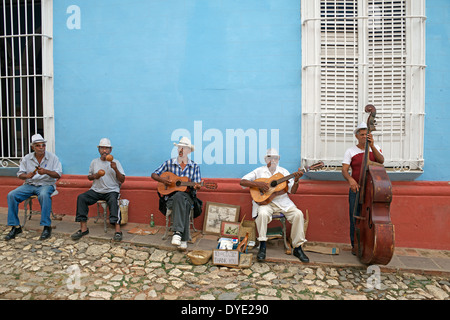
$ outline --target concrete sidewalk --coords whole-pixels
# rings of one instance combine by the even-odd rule
[[[450,274],[450,250],[435,250],[408,248],[395,248],[394,256],[389,264],[385,266],[380,266],[383,272],[395,272],[400,271],[404,272],[434,274]],[[162,240],[165,229],[164,225],[151,228],[147,225],[131,223],[122,226],[123,236],[123,241],[137,245],[150,246],[168,250],[176,250],[171,244],[171,233],[167,240]],[[351,254],[350,246],[344,244],[314,243],[308,242],[307,244],[339,248],[339,254],[334,255],[305,251],[310,260],[309,265],[320,265],[337,267],[367,268],[367,266],[359,262],[358,258]],[[301,263],[295,256],[285,254],[282,239],[268,241],[266,262],[278,262]],[[188,243],[188,250],[211,250],[216,248],[218,236],[213,235],[203,235],[199,232],[193,234],[193,243]],[[53,233],[62,234],[69,236],[79,229],[79,223],[74,222],[74,216],[65,216],[58,220],[52,220]],[[106,240],[111,240],[115,230],[108,224],[107,232],[105,233],[102,219],[95,223],[95,218],[90,217],[88,224],[90,232],[88,237]],[[39,224],[40,216],[33,216],[31,220],[26,222],[25,229],[36,230],[40,232],[42,228]],[[7,208],[0,208],[0,225],[7,225]],[[256,256],[258,248],[254,248],[248,251]],[[146,231],[157,232],[154,234],[142,234]],[[18,218],[23,219],[22,211]],[[0,241],[3,241],[3,234]]]

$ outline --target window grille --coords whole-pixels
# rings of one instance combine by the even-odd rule
[[[320,160],[325,162],[326,170],[335,171],[341,166],[345,150],[356,143],[353,132],[354,128],[368,117],[363,108],[368,104],[373,104],[377,109],[377,129],[374,133],[376,144],[381,146],[385,159],[385,166],[398,171],[422,170],[423,164],[424,90],[424,41],[425,7],[424,0],[393,0],[389,1],[359,0],[302,0],[302,165],[309,165]]]
[[[0,151],[1,167],[17,167],[21,158],[31,151],[30,141],[33,134],[40,133],[47,141],[47,150],[54,151],[53,95],[52,24],[52,8],[53,4],[51,0],[0,0],[0,55],[1,59],[0,64],[1,69],[0,80],[0,99],[1,103],[0,116],[0,131],[1,147]]]

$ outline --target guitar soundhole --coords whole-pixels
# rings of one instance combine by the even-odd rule
[[[175,185],[178,187],[181,185],[181,181],[176,181]]]
[[[277,181],[275,180],[271,182],[270,185],[272,187],[276,187],[277,185]]]

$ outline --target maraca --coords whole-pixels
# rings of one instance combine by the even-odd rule
[[[105,175],[105,171],[102,169],[101,168],[98,172],[98,173],[100,176],[104,176]]]
[[[109,154],[106,156],[106,160],[111,162],[114,158],[111,154]]]

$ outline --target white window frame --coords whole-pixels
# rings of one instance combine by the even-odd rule
[[[377,117],[379,124],[374,134],[377,143],[381,146],[388,171],[404,173],[423,173],[423,155],[424,133],[425,96],[425,0],[405,0],[405,11],[399,21],[404,24],[401,54],[401,62],[395,67],[400,67],[404,82],[402,97],[402,108],[387,107],[390,103],[383,100],[387,94],[377,90],[370,79],[376,67],[394,74],[387,65],[380,66],[368,49],[376,47],[369,45],[369,28],[376,28],[378,23],[385,23],[379,20],[379,13],[370,6],[370,0],[353,0],[357,6],[357,16],[349,17],[347,21],[354,20],[358,27],[356,57],[354,61],[346,56],[352,46],[347,44],[347,39],[343,39],[344,64],[351,69],[353,61],[357,64],[357,71],[348,76],[344,76],[344,85],[339,88],[345,94],[325,97],[330,90],[326,86],[327,67],[323,62],[328,50],[327,39],[323,40],[322,21],[337,21],[335,17],[321,18],[321,0],[301,0],[302,35],[302,144],[301,149],[302,165],[310,165],[318,161],[325,161],[325,171],[340,173],[344,151],[357,142],[352,131],[359,123],[368,120],[363,108],[368,104],[373,104],[377,109]],[[327,0],[328,5],[347,5],[353,1],[335,0]],[[335,99],[334,111],[329,112],[326,105],[326,99]],[[356,92],[347,94],[347,89],[356,88]],[[390,4],[399,0],[383,1]],[[335,129],[328,132],[328,126]],[[378,88],[384,88],[383,82]],[[333,40],[337,43],[343,40]],[[389,19],[382,16],[381,19]]]
[[[55,152],[54,98],[53,55],[53,0],[41,0],[41,30],[30,34],[27,29],[24,33],[2,35],[0,39],[5,45],[5,56],[12,55],[7,50],[6,42],[14,38],[25,39],[26,43],[33,49],[31,53],[19,41],[19,48],[15,48],[22,53],[18,62],[12,57],[13,65],[1,66],[7,70],[5,76],[1,76],[2,79],[13,79],[13,81],[1,81],[0,86],[4,85],[8,96],[0,98],[7,100],[7,104],[15,105],[15,108],[4,113],[0,109],[2,119],[8,119],[8,127],[5,131],[0,129],[1,141],[8,141],[8,150],[0,153],[0,168],[17,168],[22,157],[32,151],[30,144],[32,135],[36,133],[27,129],[23,130],[24,126],[29,127],[30,122],[34,122],[36,127],[37,120],[42,121],[43,135],[47,142],[47,151]],[[31,100],[27,84],[28,79],[35,79],[42,76],[42,116],[38,115],[36,110],[36,95],[34,99],[34,105],[27,106]],[[34,43],[41,40],[42,73],[37,75],[35,62],[30,62],[35,67],[31,68],[27,66],[29,55],[36,59],[37,53]],[[1,0],[4,10],[0,14],[5,15],[14,15],[14,19],[20,19],[18,12],[19,8],[15,11],[11,6],[23,3],[16,0]],[[31,12],[25,11],[29,16],[35,8],[36,0],[29,1],[31,8]],[[28,108],[34,108],[34,117],[29,114]],[[16,85],[16,79],[20,79],[20,85]],[[37,86],[35,81],[34,89],[35,96]],[[6,10],[7,3],[11,8]],[[34,20],[22,23],[33,23]],[[5,32],[6,30],[6,18],[5,20]]]

